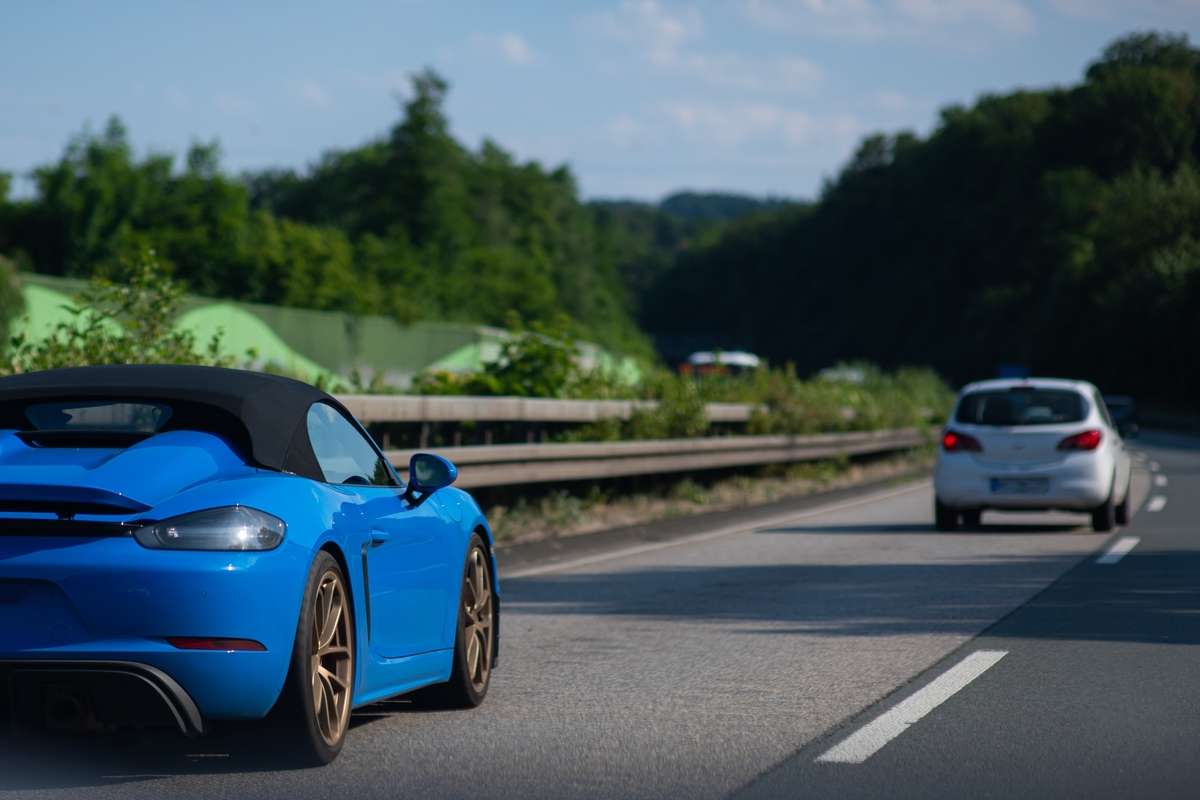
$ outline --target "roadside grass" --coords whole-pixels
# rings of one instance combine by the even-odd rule
[[[893,456],[863,461],[851,461],[845,457],[801,464],[767,467],[750,474],[741,474],[709,481],[688,477],[640,492],[617,492],[593,485],[581,491],[556,490],[536,499],[517,498],[511,505],[492,505],[487,511],[497,541],[507,544],[586,534],[608,529],[770,502],[907,474],[931,467],[935,456],[932,448],[921,448]]]

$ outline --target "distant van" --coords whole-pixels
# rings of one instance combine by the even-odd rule
[[[762,364],[761,359],[752,353],[741,351],[699,351],[691,354],[679,368],[680,375],[738,375],[758,369]]]

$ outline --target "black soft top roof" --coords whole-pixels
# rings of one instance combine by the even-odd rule
[[[226,433],[254,464],[273,470],[288,471],[319,480],[323,479],[308,436],[306,420],[309,409],[316,402],[328,403],[353,421],[353,416],[329,394],[301,381],[265,373],[223,368],[181,365],[114,365],[55,369],[0,378],[0,428],[27,427],[23,409],[29,402],[60,399],[134,399],[167,401],[184,411],[173,427],[187,427],[188,420],[198,428]]]

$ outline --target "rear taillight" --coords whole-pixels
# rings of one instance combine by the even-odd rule
[[[978,440],[969,435],[954,431],[946,431],[943,436],[942,441],[942,447],[947,452],[981,452],[983,448]]]
[[[1096,429],[1092,429],[1064,438],[1057,446],[1057,450],[1070,451],[1074,450],[1083,451],[1091,451],[1097,449],[1102,441],[1102,432]]]

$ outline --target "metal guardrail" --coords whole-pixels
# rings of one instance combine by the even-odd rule
[[[347,395],[337,397],[359,420],[365,423],[413,423],[460,422],[586,423],[609,419],[628,419],[636,411],[654,409],[658,404],[654,401],[616,400],[567,400],[509,397],[371,395]],[[736,423],[748,421],[757,408],[754,404],[712,403],[705,407],[710,423]]]
[[[614,442],[496,445],[436,449],[460,468],[459,486],[469,488],[615,478],[630,476],[809,461],[845,456],[889,453],[913,448],[928,442],[928,432],[913,428],[891,430],[798,436],[742,436]],[[387,450],[386,456],[402,470],[407,468],[408,458],[417,450]]]

